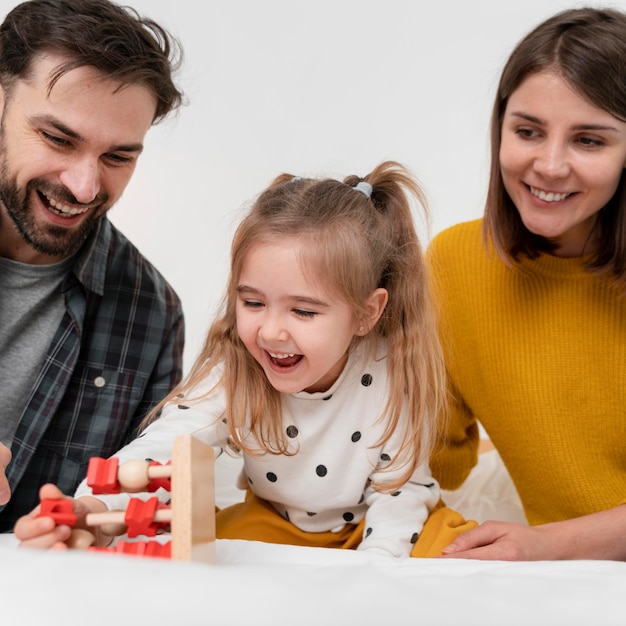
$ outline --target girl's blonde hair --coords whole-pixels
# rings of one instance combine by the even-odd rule
[[[257,199],[236,230],[232,244],[230,276],[218,316],[209,329],[202,351],[186,377],[151,413],[145,421],[152,421],[165,404],[185,394],[204,379],[218,363],[223,363],[224,371],[220,381],[226,396],[225,418],[234,444],[250,454],[259,453],[242,442],[242,432],[249,429],[259,445],[261,453],[288,454],[286,434],[283,430],[281,394],[270,385],[261,367],[248,351],[238,336],[236,322],[237,287],[244,259],[253,246],[286,238],[303,242],[302,267],[323,283],[330,293],[353,307],[356,320],[366,316],[365,301],[376,288],[385,288],[388,293],[388,302],[382,316],[369,334],[386,340],[389,388],[388,401],[381,415],[387,426],[379,443],[385,443],[398,426],[402,410],[406,407],[408,422],[401,457],[406,467],[405,481],[412,474],[417,464],[428,460],[436,433],[437,418],[444,412],[445,394],[444,368],[427,281],[422,249],[413,220],[412,205],[417,204],[428,224],[428,213],[424,195],[417,181],[407,169],[397,162],[385,161],[363,178],[350,176],[343,180],[300,178],[287,174],[279,175]],[[372,186],[371,197],[354,188],[362,180]],[[365,338],[355,335],[351,349]]]

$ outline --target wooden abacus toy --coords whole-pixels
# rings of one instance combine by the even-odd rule
[[[86,519],[88,526],[99,526],[105,533],[113,535],[126,533],[130,539],[140,536],[151,537],[170,528],[170,541],[118,541],[113,547],[96,547],[90,544],[95,542],[94,536],[86,530],[74,529],[68,545],[74,548],[168,558],[176,560],[215,563],[215,508],[214,485],[214,454],[212,448],[191,435],[180,435],[175,440],[171,462],[165,465],[152,461],[129,461],[120,465],[117,458],[104,459],[97,457],[90,459],[87,482],[95,495],[102,494],[153,492],[162,487],[171,493],[170,504],[162,505],[156,496],[147,499],[131,498],[126,510],[89,514]],[[77,517],[71,512],[72,504],[70,500],[42,500],[39,515],[52,516],[58,524],[74,525]]]

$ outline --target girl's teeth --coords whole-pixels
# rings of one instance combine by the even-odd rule
[[[279,354],[271,353],[272,352],[269,353],[272,358],[281,359],[292,357],[295,355],[293,353],[287,354]]]
[[[563,200],[568,197],[569,193],[565,193],[545,192],[541,190],[530,187],[530,190],[533,195],[544,201],[549,202],[557,202]]]

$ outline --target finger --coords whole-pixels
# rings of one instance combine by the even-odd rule
[[[19,548],[25,548],[48,549],[67,549],[65,543],[69,538],[72,530],[69,526],[63,525],[56,526],[51,518],[45,517],[32,520],[28,520],[25,518],[20,519],[21,526],[16,525],[16,538],[20,539]]]
[[[468,550],[462,550],[451,553],[442,554],[440,558],[449,558],[473,560],[504,560],[504,558],[495,551],[492,546],[483,546]]]
[[[11,495],[10,487],[5,472],[7,467],[11,460],[12,456],[11,450],[2,444],[0,444],[0,505],[4,505],[8,503]]]
[[[11,495],[9,484],[4,473],[0,473],[0,505],[4,505],[8,503],[10,499]]]
[[[472,529],[458,536],[453,543],[442,550],[442,554],[456,554],[460,552],[466,551],[492,544],[501,534],[498,530],[497,525],[491,524],[486,526],[482,525]]]
[[[40,500],[49,499],[61,499],[65,498],[65,494],[55,485],[51,483],[47,483],[40,488],[39,493]]]

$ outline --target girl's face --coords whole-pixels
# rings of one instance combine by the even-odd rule
[[[237,319],[238,334],[247,349],[263,368],[268,380],[275,389],[282,393],[309,392],[323,392],[330,388],[342,371],[348,358],[348,348],[359,326],[352,308],[346,303],[332,296],[320,286],[321,281],[312,281],[310,272],[305,276],[298,255],[302,243],[290,242],[286,243],[258,244],[251,249],[244,260],[238,284]]]
[[[524,224],[530,232],[554,241],[558,247],[554,254],[565,257],[574,257],[591,251],[594,242],[588,241],[597,214],[613,196],[626,163],[626,124],[582,98],[557,74],[551,71],[542,71],[528,76],[511,95],[504,113],[499,157],[503,183],[517,209]]]

